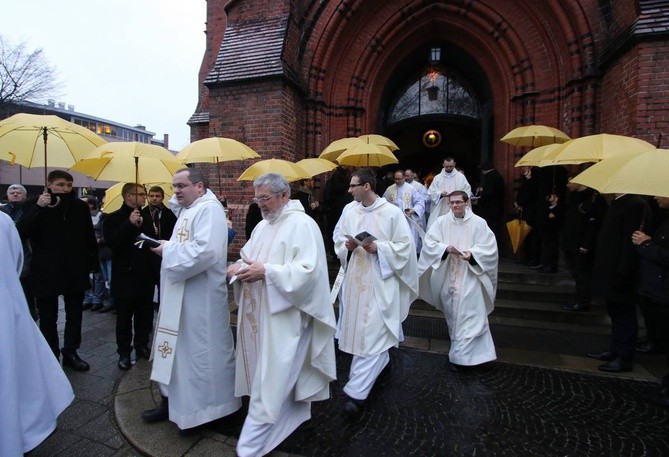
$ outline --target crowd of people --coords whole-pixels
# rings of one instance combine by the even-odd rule
[[[80,372],[90,367],[80,356],[82,310],[115,308],[118,367],[128,371],[139,358],[153,359],[151,379],[158,383],[163,402],[141,415],[148,424],[171,419],[184,434],[215,419],[244,420],[236,451],[239,456],[266,455],[310,416],[311,402],[329,399],[329,383],[336,379],[335,346],[352,357],[342,410],[347,419],[359,417],[377,380],[392,374],[389,350],[405,340],[402,325],[414,300],[420,297],[444,313],[451,342],[449,357],[451,370],[458,373],[497,359],[487,317],[494,308],[500,247],[503,243],[504,180],[489,161],[481,164],[482,178],[474,190],[452,157],[445,157],[440,171],[426,187],[411,169],[394,171],[393,184],[383,185],[371,169],[337,169],[325,187],[321,205],[306,182],[293,189],[281,175],[269,173],[256,179],[240,260],[228,265],[229,222],[220,197],[215,197],[201,171],[187,167],[175,173],[169,208],[163,204],[164,192],[159,188],[147,189],[133,182],[122,187],[122,208],[103,216],[95,198],[76,199],[71,174],[58,170],[49,173],[46,192],[29,201],[21,185],[10,186],[4,211],[13,219],[21,241],[3,224],[3,236],[11,241],[23,313],[39,322],[39,328],[56,360]],[[663,215],[669,207],[669,198],[657,197],[657,211],[653,212],[645,198],[617,194],[610,204],[590,189],[570,183],[565,169],[545,170],[525,168],[513,206],[533,226],[520,258],[543,274],[557,272],[560,247],[575,282],[575,301],[564,306],[569,312],[587,311],[594,296],[603,298],[612,323],[610,348],[587,355],[606,362],[598,368],[611,373],[632,370],[637,341],[637,299],[640,295],[651,351],[667,345],[669,300],[669,220]],[[64,299],[66,321],[62,348],[56,326],[59,295]],[[229,283],[238,307],[235,341],[228,306]],[[332,291],[328,279],[327,259],[340,261],[341,269]],[[669,406],[669,374],[652,401]],[[241,417],[242,396],[250,397],[247,416]],[[151,344],[154,308],[158,309],[155,335]],[[339,304],[337,317],[334,310],[335,297]]]

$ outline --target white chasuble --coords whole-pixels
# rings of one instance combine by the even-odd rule
[[[443,312],[447,323],[451,340],[451,349],[449,355],[451,362],[462,365],[475,365],[496,359],[496,355],[489,329],[487,316],[493,309],[496,288],[498,255],[494,236],[483,219],[466,209],[465,218],[454,218],[453,213],[440,217],[426,234],[423,252],[419,260],[420,286],[420,297]],[[448,245],[453,246],[461,252],[470,251],[475,263],[471,263],[454,254],[449,254],[444,261],[442,257]]]
[[[402,211],[382,198],[378,198],[367,208],[358,202],[342,215],[339,237],[335,241],[335,250],[346,270],[341,292],[340,315],[337,327],[337,336],[341,351],[364,357],[376,355],[398,344],[403,338],[401,324],[408,314],[410,305],[417,295],[416,251],[409,226]],[[376,237],[378,253],[368,253],[361,247],[355,248],[347,262],[349,250],[345,248],[346,235],[354,236],[365,230]]]
[[[468,196],[471,196],[471,187],[464,175],[455,169],[451,173],[447,173],[443,170],[435,176],[428,190],[428,194],[432,204],[427,225],[428,229],[435,222],[437,218],[450,212],[450,208],[448,198],[442,197],[443,192],[451,193],[456,190],[460,190],[466,192]]]

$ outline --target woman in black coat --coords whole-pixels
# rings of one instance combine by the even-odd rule
[[[665,353],[669,354],[669,197],[654,197],[660,208],[658,220],[655,224],[656,228],[650,236],[641,231],[635,231],[632,240],[641,259],[639,283],[639,293],[646,307],[646,318],[652,320],[657,327],[658,333],[663,339]],[[660,405],[669,408],[669,373],[663,377],[660,390],[647,396],[647,400]]]

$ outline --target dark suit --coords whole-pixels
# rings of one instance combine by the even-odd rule
[[[17,225],[21,238],[29,240],[33,251],[30,278],[40,317],[40,329],[57,358],[60,354],[57,326],[58,306],[58,295],[64,295],[66,319],[63,348],[63,353],[70,354],[80,348],[83,296],[86,289],[90,288],[89,273],[99,270],[98,249],[88,205],[71,193],[59,194],[60,203],[54,208],[37,206],[36,199],[30,201]]]
[[[636,308],[636,282],[639,266],[639,258],[631,241],[632,233],[640,228],[643,219],[649,217],[648,205],[641,197],[633,195],[623,195],[612,202],[602,224],[598,237],[593,272],[593,295],[604,298],[612,324],[610,346],[609,350],[618,358],[626,362],[633,362],[638,328]]]
[[[142,232],[152,238],[162,240],[169,240],[171,236],[176,223],[177,219],[173,212],[168,208],[163,205],[157,206],[148,205],[141,210],[141,214],[143,219]],[[155,280],[155,285],[159,287],[160,283],[160,271],[162,258],[151,251],[150,256],[152,265],[154,270]]]
[[[478,215],[484,219],[496,237],[498,247],[500,243],[500,235],[502,220],[504,212],[505,185],[503,177],[494,169],[483,175],[483,180],[482,189],[476,206]]]
[[[118,353],[123,356],[130,355],[133,346],[137,349],[147,347],[152,327],[153,313],[152,301],[155,282],[155,275],[150,256],[152,254],[146,245],[140,246],[135,244],[137,236],[142,232],[141,228],[132,224],[129,219],[133,209],[124,204],[120,209],[108,215],[103,221],[103,232],[105,241],[112,250],[112,270],[111,293],[114,298],[117,311],[116,335]],[[134,345],[133,342],[133,316],[134,318]]]

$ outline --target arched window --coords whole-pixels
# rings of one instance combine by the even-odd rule
[[[446,72],[430,67],[405,83],[392,103],[389,112],[388,124],[393,124],[402,120],[418,116],[432,114],[447,114],[464,116],[480,120],[481,112],[480,102],[471,86],[458,75],[452,72]]]

